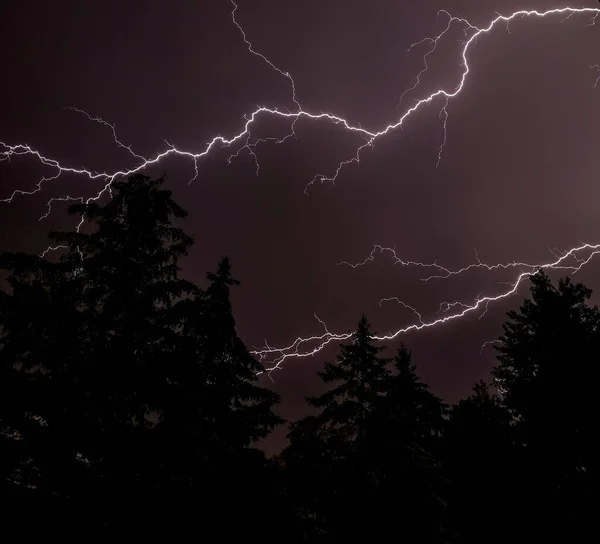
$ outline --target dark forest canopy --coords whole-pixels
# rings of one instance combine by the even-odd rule
[[[259,385],[256,375],[262,368],[237,335],[229,293],[236,285],[228,258],[221,260],[203,288],[181,278],[178,264],[193,242],[173,221],[186,215],[163,186],[164,180],[135,175],[125,182],[113,183],[113,197],[104,207],[94,203],[71,206],[70,213],[82,215],[92,226],[91,232],[51,232],[50,239],[67,248],[56,263],[25,253],[0,253],[0,267],[9,277],[0,299],[0,488],[6,531],[49,536],[189,535],[201,539],[240,537],[281,542],[347,542],[354,539],[416,543],[504,542],[516,539],[577,538],[592,533],[592,506],[597,499],[597,358],[600,351],[600,311],[588,304],[591,290],[563,278],[556,287],[542,271],[531,276],[531,296],[515,311],[510,312],[499,342],[493,385],[476,384],[471,395],[452,407],[443,403],[419,377],[410,352],[404,345],[391,355],[375,343],[367,318],[363,316],[348,342],[341,345],[337,361],[325,365],[319,376],[328,388],[324,394],[306,400],[316,413],[290,424],[289,445],[276,459],[269,459],[254,445],[283,422],[276,414],[277,395]]]

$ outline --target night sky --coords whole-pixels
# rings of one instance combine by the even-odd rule
[[[170,158],[144,171],[152,176],[166,171],[175,199],[190,213],[183,226],[197,241],[183,265],[185,277],[203,284],[221,255],[228,254],[241,285],[233,295],[238,331],[249,346],[286,345],[297,337],[323,332],[314,312],[333,332],[349,332],[365,312],[375,332],[384,333],[415,322],[415,315],[397,303],[378,305],[382,297],[396,297],[418,309],[424,320],[436,319],[441,301],[472,302],[478,294],[499,294],[519,270],[474,271],[445,280],[420,281],[432,271],[396,265],[388,253],[357,269],[335,263],[364,261],[375,244],[395,247],[398,257],[459,268],[474,261],[476,247],[480,260],[490,263],[509,261],[546,262],[556,259],[548,248],[567,249],[582,242],[598,243],[600,218],[594,205],[598,196],[600,88],[593,85],[600,73],[589,66],[600,63],[600,24],[589,26],[591,15],[518,19],[481,36],[469,52],[470,72],[463,91],[448,105],[447,140],[439,167],[435,168],[443,135],[440,97],[362,153],[360,165],[347,166],[334,183],[307,185],[317,173],[332,174],[341,160],[351,158],[362,139],[329,122],[301,120],[296,125],[297,139],[258,145],[259,175],[253,157],[245,150],[228,165],[227,158],[241,146],[215,150],[198,162],[199,176],[191,183],[195,168],[191,159]],[[5,4],[0,21],[1,83],[0,140],[10,145],[26,143],[64,165],[106,172],[136,166],[136,160],[114,144],[110,130],[65,107],[73,106],[116,124],[118,138],[148,158],[168,148],[165,140],[180,149],[198,153],[215,135],[232,136],[243,130],[244,116],[260,106],[294,109],[289,81],[250,51],[231,19],[232,4],[226,0],[47,2],[24,0]],[[501,12],[562,7],[600,7],[597,2],[474,0],[303,0],[240,0],[236,16],[255,49],[293,77],[302,109],[314,113],[329,112],[374,131],[396,120],[418,100],[443,87],[451,92],[460,81],[462,29],[458,24],[439,45],[419,86],[397,107],[400,97],[422,67],[427,43],[407,54],[409,44],[442,31],[449,20],[440,8],[484,27]],[[480,345],[499,336],[506,311],[516,306],[527,292],[527,281],[516,295],[460,320],[400,337],[411,348],[420,373],[438,395],[451,402],[468,393],[476,379],[488,378],[495,352]],[[66,215],[67,203],[56,203],[49,218],[38,222],[49,198],[68,194],[91,196],[105,183],[65,174],[32,196],[16,196],[10,204],[0,203],[0,250],[43,251],[50,228],[73,229],[78,219]],[[282,395],[281,415],[292,420],[306,412],[303,397],[321,391],[315,372],[338,352],[336,342],[313,358],[287,359],[282,370],[260,379]],[[0,162],[0,198],[8,198],[16,188],[30,190],[41,177],[56,174],[29,156]],[[253,138],[285,137],[291,123],[265,116],[252,129]],[[598,266],[593,261],[574,277],[594,288]],[[285,431],[278,431],[266,447],[277,448]]]

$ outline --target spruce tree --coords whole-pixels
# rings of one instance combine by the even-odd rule
[[[519,310],[510,312],[498,350],[499,363],[494,370],[494,375],[501,388],[504,403],[515,417],[516,438],[521,454],[521,488],[518,492],[524,503],[537,505],[537,510],[528,512],[531,534],[541,537],[543,533],[572,539],[576,535],[582,536],[592,529],[594,517],[592,511],[593,498],[598,491],[597,480],[599,449],[595,430],[599,413],[595,399],[599,373],[595,359],[600,348],[600,311],[588,305],[592,291],[581,284],[573,284],[568,278],[559,280],[556,288],[548,276],[540,272],[531,277],[531,298],[524,301]]]
[[[11,520],[17,523],[32,510],[40,523],[60,525],[70,501],[74,496],[85,494],[89,468],[81,455],[85,449],[86,433],[72,433],[73,428],[81,429],[86,398],[77,386],[77,377],[73,369],[83,354],[78,338],[82,331],[82,317],[86,312],[79,306],[81,284],[64,263],[52,263],[37,256],[21,253],[2,253],[0,257],[0,268],[8,272],[7,287],[0,292],[0,487],[8,505],[13,508]],[[36,525],[23,525],[23,532],[35,530]]]
[[[3,293],[1,314],[3,318],[2,373],[26,390],[19,410],[35,429],[35,439],[18,441],[33,444],[20,458],[19,478],[28,477],[27,487],[56,499],[69,501],[63,512],[81,510],[70,523],[116,527],[131,518],[130,507],[149,498],[156,487],[147,449],[149,433],[160,410],[160,399],[164,384],[163,368],[167,365],[176,337],[170,313],[174,302],[192,287],[178,276],[178,262],[193,241],[171,222],[186,215],[162,187],[163,179],[153,180],[137,174],[127,181],[113,181],[111,199],[104,207],[95,201],[70,207],[70,213],[80,215],[91,225],[91,232],[53,232],[50,239],[67,249],[57,264],[22,254],[3,256],[3,267],[9,270],[12,293]],[[23,437],[30,434],[30,429],[23,429]],[[12,404],[12,415],[20,404]]]
[[[172,222],[187,216],[163,187],[163,178],[153,180],[137,174],[125,182],[113,181],[110,200],[104,205],[94,201],[70,207],[70,213],[80,215],[85,221],[76,232],[52,232],[51,239],[67,250],[57,263],[24,254],[5,254],[0,257],[0,266],[9,272],[9,289],[0,293],[0,489],[17,510],[45,514],[44,530],[59,527],[109,532],[135,531],[137,536],[169,530],[189,531],[202,518],[205,530],[217,529],[224,511],[234,511],[238,521],[219,533],[239,536],[269,503],[277,499],[276,468],[255,445],[282,421],[272,410],[279,397],[258,384],[261,364],[251,356],[236,332],[229,288],[238,283],[231,278],[229,260],[223,259],[205,291],[180,278],[179,259],[185,255],[193,240]],[[135,511],[160,512],[150,522]]]
[[[445,503],[443,499],[443,477],[441,468],[440,449],[444,423],[445,407],[439,398],[435,396],[417,374],[410,350],[401,344],[393,361],[394,372],[388,379],[386,394],[373,414],[367,439],[369,464],[372,474],[369,491],[371,498],[367,503],[369,509],[368,516],[372,519],[382,519],[373,529],[380,538],[384,538],[386,534],[394,533],[401,539],[415,543],[445,542]]]
[[[326,363],[324,370],[318,373],[321,379],[333,387],[321,395],[306,399],[311,406],[320,410],[318,415],[306,418],[293,425],[289,435],[290,443],[283,456],[299,514],[311,539],[334,539],[355,538],[360,534],[367,535],[371,522],[365,514],[368,498],[365,493],[372,469],[369,465],[368,448],[369,425],[375,412],[385,395],[389,377],[386,366],[390,360],[379,355],[384,348],[376,346],[367,319],[363,315],[348,344],[341,344],[336,363]]]
[[[177,350],[168,369],[169,390],[162,407],[161,418],[155,430],[155,450],[162,468],[165,490],[172,499],[168,509],[189,512],[189,506],[197,509],[193,514],[180,516],[180,524],[201,521],[205,529],[221,525],[220,516],[225,509],[241,523],[218,528],[221,535],[239,536],[242,529],[248,536],[248,523],[260,515],[264,506],[275,499],[275,468],[257,447],[257,441],[267,436],[282,421],[273,410],[279,400],[277,395],[259,384],[259,373],[264,367],[249,352],[237,333],[230,297],[230,288],[240,283],[232,278],[229,258],[221,260],[215,273],[208,274],[209,286],[205,291],[199,289],[176,305],[175,312],[179,333]],[[250,503],[245,496],[250,492],[254,498]]]
[[[349,344],[342,344],[336,363],[326,363],[324,370],[317,373],[324,383],[334,385],[331,389],[321,395],[307,399],[310,405],[321,410],[319,422],[326,427],[330,440],[338,446],[337,453],[341,455],[350,454],[361,442],[365,435],[367,421],[386,390],[388,374],[386,367],[390,360],[379,356],[384,348],[376,346],[366,317],[362,316]]]
[[[523,523],[515,502],[519,480],[516,476],[515,451],[511,414],[503,404],[500,397],[492,392],[484,381],[474,385],[472,394],[452,407],[445,430],[443,451],[444,471],[447,481],[445,495],[447,500],[452,530],[459,542],[474,544],[481,541],[482,534],[486,534],[486,540],[491,543],[501,543],[514,539]]]

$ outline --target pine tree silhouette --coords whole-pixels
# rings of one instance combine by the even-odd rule
[[[419,378],[409,350],[401,344],[393,361],[394,373],[389,377],[385,396],[378,405],[368,426],[367,447],[368,465],[372,473],[368,517],[379,522],[374,525],[375,534],[382,538],[393,532],[406,541],[417,543],[446,542],[445,513],[445,503],[443,499],[443,480],[440,455],[441,441],[444,424],[445,407],[439,398],[430,392],[429,387]]]
[[[447,480],[446,496],[448,501],[452,525],[459,542],[472,543],[480,542],[484,533],[487,542],[500,544],[516,537],[523,522],[522,510],[515,509],[516,490],[520,484],[517,471],[511,415],[498,396],[492,393],[484,382],[478,382],[474,387],[472,395],[462,400],[452,408],[444,434],[444,470]]]
[[[201,523],[206,531],[211,527],[223,536],[250,535],[248,524],[261,515],[265,504],[272,502],[276,493],[275,468],[255,446],[256,441],[266,436],[277,425],[283,422],[272,410],[280,400],[275,393],[258,385],[257,373],[264,368],[249,352],[237,334],[230,298],[230,288],[239,283],[231,277],[229,260],[223,257],[215,273],[207,274],[210,283],[206,291],[197,290],[192,296],[179,302],[175,308],[180,328],[180,338],[168,376],[169,390],[165,396],[160,421],[156,428],[154,450],[164,474],[164,492],[170,499],[164,507],[178,512],[179,525]],[[221,515],[225,510],[240,523],[222,527]],[[246,495],[250,489],[255,500],[249,504]],[[273,515],[279,508],[274,504]]]
[[[86,417],[80,426],[71,430],[76,436],[89,435],[82,455],[94,472],[94,492],[98,512],[110,519],[114,528],[130,522],[131,504],[150,505],[156,491],[156,475],[149,451],[151,431],[161,410],[161,396],[164,389],[164,368],[169,365],[176,334],[172,327],[172,309],[177,299],[194,289],[190,283],[180,278],[178,262],[192,244],[192,239],[172,224],[172,220],[185,217],[187,213],[172,200],[170,191],[163,189],[164,178],[154,179],[136,174],[124,182],[113,183],[113,196],[105,206],[94,203],[72,206],[69,213],[82,215],[94,228],[91,233],[77,232],[53,232],[50,237],[57,243],[68,247],[68,253],[60,260],[76,271],[82,288],[78,305],[85,310],[81,334],[75,339],[86,354],[73,367],[77,385],[85,399]],[[82,408],[74,404],[70,411],[77,412]]]
[[[72,275],[71,268],[63,263],[50,263],[36,256],[22,253],[2,253],[0,257],[0,268],[8,272],[8,290],[0,292],[0,464],[1,490],[13,521],[26,534],[37,527],[23,521],[31,510],[35,511],[37,520],[50,530],[65,519],[67,504],[76,496],[86,495],[90,469],[83,456],[89,436],[85,421],[86,398],[80,387],[74,367],[82,358],[84,351],[77,339],[83,331],[86,312],[79,304],[82,287],[81,281]]]
[[[44,531],[78,530],[144,534],[194,524],[205,502],[231,507],[208,493],[218,489],[222,497],[241,496],[251,485],[260,491],[259,500],[239,514],[247,514],[273,498],[270,494],[274,468],[251,444],[264,436],[281,421],[272,411],[278,396],[256,384],[260,364],[251,356],[236,333],[229,295],[231,280],[228,259],[222,261],[216,274],[209,274],[210,285],[205,292],[179,277],[179,262],[193,241],[171,222],[186,215],[163,187],[163,178],[155,180],[136,174],[126,182],[114,181],[112,199],[104,206],[94,203],[71,206],[70,213],[83,215],[92,228],[75,232],[52,232],[51,239],[68,249],[56,264],[27,254],[2,254],[0,264],[9,274],[9,291],[0,292],[0,454],[1,493],[25,516],[36,517]],[[161,512],[151,523],[143,522],[133,512],[157,509]]]
[[[383,348],[375,346],[367,319],[363,316],[351,338],[351,343],[340,345],[340,352],[336,363],[326,363],[325,369],[317,373],[325,383],[334,385],[330,390],[319,396],[306,399],[310,405],[321,410],[319,415],[306,418],[293,425],[289,434],[290,444],[283,456],[299,512],[306,531],[312,531],[311,539],[325,538],[342,539],[349,537],[356,537],[370,525],[365,513],[366,497],[365,492],[370,471],[366,454],[367,448],[368,425],[378,405],[385,394],[389,376],[386,366],[390,360],[379,355]],[[351,518],[356,523],[348,523]]]
[[[571,539],[589,534],[594,525],[592,505],[598,490],[596,482],[599,454],[595,431],[598,414],[596,387],[599,375],[594,359],[599,351],[600,313],[596,307],[587,305],[592,291],[581,284],[573,284],[568,278],[560,280],[555,288],[548,276],[541,272],[531,276],[531,299],[525,300],[518,311],[509,312],[501,343],[497,348],[499,363],[493,372],[502,390],[505,405],[515,416],[516,439],[521,451],[521,488],[518,492],[526,504],[536,504],[536,511],[529,511],[530,533]]]

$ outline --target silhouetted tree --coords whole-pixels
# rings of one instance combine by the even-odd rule
[[[91,225],[91,232],[51,232],[51,239],[67,251],[56,264],[27,254],[2,254],[0,266],[9,272],[9,291],[0,293],[0,486],[1,495],[40,520],[41,513],[56,526],[74,529],[145,532],[189,530],[201,519],[206,531],[219,525],[224,511],[248,523],[281,494],[279,468],[253,446],[282,420],[272,411],[279,397],[256,383],[263,366],[250,354],[236,333],[229,288],[238,283],[231,278],[229,261],[224,257],[205,291],[180,278],[178,262],[193,240],[171,222],[186,215],[162,186],[164,181],[134,174],[127,182],[114,181],[110,200],[103,207],[95,201],[70,207],[70,213],[79,214]],[[252,534],[247,523],[218,528],[221,534]],[[140,521],[134,510],[160,511],[150,524]],[[277,505],[272,512],[286,514]]]
[[[386,390],[389,374],[386,367],[390,360],[379,356],[384,348],[375,346],[367,319],[363,316],[351,338],[351,343],[340,345],[340,352],[336,363],[326,363],[324,370],[316,373],[326,384],[334,384],[333,388],[319,396],[306,399],[310,405],[322,409],[319,419],[322,426],[326,427],[329,438],[336,446],[336,455],[340,458],[350,454],[366,433],[367,421]]]
[[[240,283],[231,278],[229,258],[223,258],[220,262],[216,273],[207,275],[210,283],[203,301],[205,308],[203,328],[197,331],[197,335],[204,334],[205,342],[203,360],[203,365],[207,367],[212,387],[211,397],[215,402],[215,406],[223,409],[223,414],[216,414],[216,423],[224,434],[224,440],[233,451],[245,449],[255,442],[267,436],[276,425],[282,423],[281,419],[273,413],[272,409],[279,401],[278,394],[259,386],[257,374],[264,370],[263,365],[252,356],[236,333],[235,324],[230,298],[230,287]]]
[[[373,527],[380,538],[395,532],[398,537],[412,543],[432,543],[445,541],[444,520],[445,503],[442,498],[442,487],[443,481],[439,456],[445,409],[441,400],[431,393],[428,386],[419,379],[409,350],[403,344],[398,350],[393,362],[395,372],[389,377],[385,396],[380,402],[369,423],[367,439],[368,463],[372,476],[371,498],[368,502],[371,512],[370,518],[381,520]]]
[[[168,389],[165,393],[160,420],[154,432],[155,446],[164,480],[164,492],[178,509],[189,503],[189,495],[193,492],[195,507],[204,506],[185,520],[194,524],[200,520],[205,531],[212,527],[222,536],[250,534],[247,523],[260,516],[266,505],[275,501],[277,468],[255,446],[255,442],[263,438],[282,421],[272,410],[280,400],[275,393],[258,385],[258,373],[263,370],[262,364],[251,355],[237,334],[230,298],[230,288],[239,283],[231,278],[229,259],[222,258],[216,273],[207,274],[210,284],[206,291],[197,290],[194,295],[178,303],[175,309],[180,329],[180,340],[171,365],[167,369]],[[221,517],[223,510],[239,522],[223,528]],[[273,516],[280,505],[271,504]],[[246,493],[251,493],[253,500],[249,502]],[[262,528],[263,535],[269,528]]]
[[[85,491],[89,467],[82,455],[87,439],[87,430],[81,426],[85,419],[86,399],[78,384],[74,367],[84,356],[81,344],[77,340],[83,329],[85,310],[78,305],[83,286],[68,265],[50,263],[34,255],[19,253],[2,253],[0,257],[0,268],[8,272],[8,289],[0,291],[0,488],[7,509],[5,513],[25,534],[37,525],[18,522],[33,508],[39,523],[44,523],[41,514],[45,512],[47,524],[58,514],[65,511],[64,501]],[[82,434],[73,433],[77,428]]]
[[[307,399],[310,405],[321,410],[319,415],[302,420],[293,425],[289,435],[290,445],[284,453],[284,458],[294,491],[299,500],[298,507],[308,526],[311,522],[315,532],[328,538],[342,539],[348,536],[357,537],[357,531],[365,530],[369,523],[365,516],[365,492],[370,469],[367,456],[366,437],[368,433],[368,423],[386,391],[389,375],[386,366],[390,360],[379,356],[383,348],[375,346],[366,317],[363,316],[351,338],[351,343],[340,345],[340,352],[336,363],[326,363],[325,369],[317,373],[325,383],[332,384],[333,388],[321,395]]]
[[[331,542],[330,534],[331,530],[328,513],[331,508],[330,500],[335,494],[334,478],[338,475],[334,470],[335,462],[330,442],[326,440],[324,427],[317,416],[307,416],[292,424],[288,435],[289,445],[282,453],[281,458],[284,465],[285,484],[294,510],[294,532],[305,541],[316,542],[320,541]]]
[[[499,397],[491,392],[483,381],[474,385],[473,394],[452,407],[444,435],[444,470],[447,481],[446,495],[449,506],[449,516],[457,542],[478,543],[484,538],[486,542],[499,543],[514,539],[519,533],[522,511],[516,508],[519,479],[515,477],[516,464],[510,413],[503,405]]]
[[[499,363],[494,372],[506,406],[515,416],[516,441],[520,447],[521,485],[517,492],[530,507],[527,513],[530,534],[547,537],[579,539],[595,529],[592,505],[598,496],[597,474],[600,457],[596,433],[599,411],[597,401],[598,365],[600,312],[587,304],[592,291],[580,284],[573,284],[568,278],[559,280],[558,287],[553,286],[548,276],[541,272],[531,276],[531,299],[526,299],[518,311],[509,312],[499,350]]]
[[[162,188],[164,178],[153,180],[141,175],[133,175],[126,182],[114,181],[112,197],[104,207],[95,202],[72,206],[69,213],[82,215],[94,227],[92,232],[53,232],[51,238],[68,248],[61,261],[77,272],[82,288],[78,305],[86,311],[82,323],[82,333],[74,339],[84,351],[84,356],[70,368],[85,399],[85,422],[70,431],[78,437],[89,436],[82,455],[95,471],[96,496],[102,499],[97,507],[117,526],[130,518],[131,505],[150,501],[156,490],[155,472],[149,450],[150,432],[160,414],[165,381],[165,368],[169,366],[177,336],[172,326],[172,309],[177,299],[194,289],[190,283],[180,278],[178,262],[192,244],[192,239],[172,223],[173,219],[186,217],[186,212],[171,199],[171,192]],[[81,412],[81,405],[71,405],[70,412]]]

